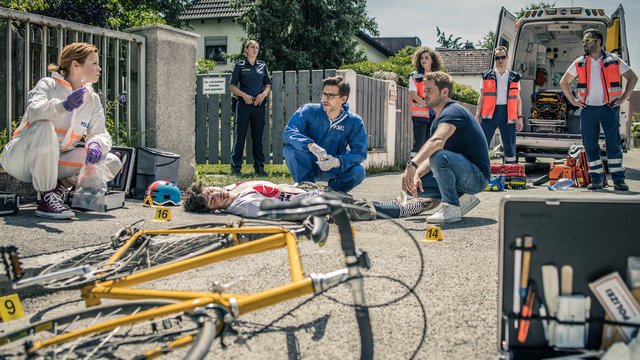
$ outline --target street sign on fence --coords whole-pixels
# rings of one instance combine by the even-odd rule
[[[209,77],[207,78],[203,78],[203,95],[207,95],[224,94],[226,93],[226,85],[225,87],[226,77]]]

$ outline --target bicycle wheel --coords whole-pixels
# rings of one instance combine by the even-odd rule
[[[141,270],[184,259],[220,249],[234,244],[231,236],[227,234],[197,234],[171,234],[143,235],[136,242],[119,260],[113,264],[106,266],[106,262],[117,250],[110,246],[105,246],[80,254],[68,259],[63,260],[44,269],[39,275],[45,275],[83,265],[88,265],[92,268],[89,273],[77,276],[49,281],[40,285],[48,289],[64,289],[75,288],[99,280],[128,275]]]
[[[0,351],[3,359],[26,358],[38,358],[42,359],[57,358],[63,359],[90,358],[107,358],[112,359],[129,358],[138,353],[137,358],[147,358],[150,354],[159,355],[171,352],[173,357],[200,359],[204,358],[213,340],[221,331],[223,322],[215,317],[213,312],[196,311],[188,313],[179,313],[122,326],[107,332],[91,334],[40,349],[34,354],[26,354],[26,348],[36,341],[40,341],[110,320],[174,302],[157,300],[158,301],[134,301],[97,307],[83,310],[49,320],[45,320],[16,331],[0,336]]]

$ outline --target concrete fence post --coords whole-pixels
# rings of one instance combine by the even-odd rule
[[[195,164],[195,136],[196,46],[199,35],[164,25],[146,25],[126,30],[134,34],[144,36],[146,40],[145,87],[146,99],[142,99],[146,104],[146,115],[145,134],[146,146],[165,150],[180,155],[180,161],[178,187],[184,189],[194,180]]]
[[[394,165],[395,161],[396,145],[396,135],[397,101],[398,97],[397,90],[397,85],[395,81],[387,80],[388,86],[387,99],[385,109],[386,107],[385,122],[386,135],[385,137],[387,154],[387,158],[386,160],[388,165]]]
[[[350,112],[355,112],[356,106],[356,100],[357,86],[356,75],[355,71],[349,69],[347,70],[338,70],[336,75],[342,76],[345,81],[349,84],[350,88],[350,95],[347,102],[349,106]]]

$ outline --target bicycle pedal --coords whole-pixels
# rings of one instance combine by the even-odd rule
[[[8,279],[14,282],[22,278],[24,274],[17,247],[10,245],[0,246],[0,256],[2,259],[3,266],[4,266],[6,275]]]
[[[359,251],[358,255],[357,253],[358,266],[365,269],[370,269],[371,263],[370,264],[370,259],[366,251]]]

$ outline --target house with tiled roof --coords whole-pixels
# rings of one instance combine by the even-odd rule
[[[229,0],[197,0],[187,8],[180,18],[189,22],[193,29],[192,31],[200,35],[197,46],[197,58],[207,58],[217,61],[216,71],[232,70],[233,65],[224,59],[225,53],[238,54],[242,52],[242,46],[240,39],[246,35],[244,29],[236,22],[236,18],[248,10],[250,6],[244,6],[239,9],[232,7]],[[360,30],[355,36],[359,46],[364,49],[368,59],[375,62],[384,60],[395,53],[372,37]]]
[[[216,71],[232,70],[233,64],[225,61],[224,54],[228,53],[237,54],[242,53],[242,46],[240,39],[245,36],[245,32],[235,19],[243,13],[248,10],[249,6],[245,6],[239,9],[232,7],[229,0],[196,0],[179,16],[183,20],[188,21],[193,29],[192,31],[200,35],[197,45],[196,54],[197,58],[206,58],[217,61]]]
[[[481,73],[491,68],[491,62],[492,50],[486,49],[472,49],[450,50],[440,48],[436,49],[443,59],[444,65],[448,73],[453,76],[455,82],[468,85],[476,90],[480,89],[482,80]]]

